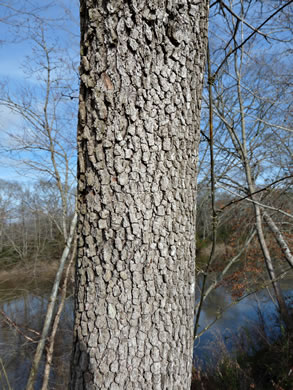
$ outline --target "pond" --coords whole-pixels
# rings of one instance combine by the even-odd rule
[[[34,330],[40,330],[46,311],[50,289],[50,284],[39,286],[11,289],[9,284],[4,286],[0,284],[0,308],[19,328],[6,324],[1,313],[0,330],[0,388],[4,390],[9,389],[4,373],[4,367],[12,390],[23,390],[28,376],[34,348],[33,343],[23,337],[22,333],[33,339],[38,338]],[[223,315],[195,344],[195,363],[203,367],[211,362],[215,363],[224,349],[232,353],[239,328],[243,326],[251,327],[259,318],[260,308],[267,327],[274,331],[274,321],[276,314],[276,308],[267,289],[256,294],[251,295],[225,311]],[[50,388],[58,390],[65,389],[67,385],[72,339],[73,297],[68,297],[61,321],[61,325],[56,340],[52,374],[50,378]],[[207,300],[204,306],[200,323],[200,329],[202,329],[215,318],[219,309],[229,305],[232,300],[231,296],[225,288],[221,287],[215,290]],[[292,277],[282,281],[282,287],[288,297],[293,295],[293,288]],[[40,375],[37,379],[36,389],[41,389],[42,379]],[[220,344],[222,348],[218,349]]]
[[[262,337],[257,333],[261,323],[265,327],[266,333],[269,337],[274,338],[280,331],[279,324],[277,320],[278,314],[278,308],[273,296],[272,288],[267,288],[252,294],[241,300],[237,304],[233,305],[233,300],[228,290],[223,287],[219,287],[209,295],[204,305],[200,319],[199,332],[215,320],[217,314],[225,308],[222,316],[195,342],[194,353],[195,359],[194,364],[204,368],[208,365],[213,365],[226,353],[232,354],[241,341],[239,335],[241,329],[246,328],[254,338],[255,345],[258,343],[257,337]],[[279,282],[286,299],[290,300],[293,296],[293,275],[291,274]]]
[[[41,288],[4,290],[0,288],[0,382],[0,390],[10,390],[7,381],[13,390],[21,390],[25,389],[26,382],[28,377],[36,343],[32,343],[28,338],[35,340],[39,337],[35,332],[41,330],[47,307],[50,290],[50,286],[46,285]],[[73,301],[72,297],[68,297],[60,322],[61,326],[56,336],[52,374],[50,378],[50,388],[58,390],[65,389],[67,385],[69,366],[71,355],[73,314]],[[2,311],[18,326],[16,327],[7,323],[1,312]],[[41,374],[37,379],[36,389],[40,389],[42,385]],[[8,378],[8,382],[5,378],[3,364]],[[43,372],[44,362],[42,362],[40,373]],[[25,334],[27,338],[22,335]]]

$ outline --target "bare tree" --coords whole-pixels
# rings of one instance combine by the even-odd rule
[[[23,131],[9,132],[7,144],[1,147],[6,150],[14,150],[14,155],[18,162],[25,168],[38,175],[54,182],[58,190],[61,203],[62,216],[60,228],[66,242],[68,231],[68,222],[69,210],[68,203],[72,196],[71,189],[75,182],[75,172],[74,163],[75,159],[74,120],[64,114],[69,100],[62,95],[71,87],[72,75],[66,79],[62,74],[66,68],[66,64],[61,60],[53,42],[48,44],[45,35],[45,28],[41,23],[34,32],[32,38],[35,44],[34,55],[34,61],[30,57],[27,70],[32,77],[36,77],[39,81],[39,88],[27,87],[23,88],[15,94],[9,92],[4,88],[0,96],[0,104],[19,115],[24,121]]]
[[[213,289],[217,287],[235,262],[244,259],[249,246],[255,242],[253,238],[257,232],[260,246],[284,317],[288,319],[286,307],[278,282],[270,247],[270,242],[263,219],[268,223],[289,264],[291,260],[291,252],[281,231],[283,226],[287,226],[282,224],[282,220],[291,218],[289,203],[281,204],[276,199],[290,194],[290,171],[288,163],[291,159],[290,114],[289,108],[292,91],[291,75],[287,67],[288,46],[292,40],[292,33],[288,24],[289,3],[283,4],[267,2],[265,6],[252,2],[232,1],[229,5],[225,2],[214,2],[211,16],[210,43],[212,68],[207,76],[207,86],[204,91],[204,100],[202,142],[200,152],[199,188],[202,189],[200,199],[205,200],[207,212],[203,213],[204,208],[199,204],[199,223],[204,224],[205,241],[214,243],[213,248],[220,245],[215,243],[211,220],[217,220],[217,236],[222,227],[234,214],[237,206],[237,214],[242,221],[247,220],[244,215],[251,215],[251,209],[255,212],[255,219],[249,221],[249,226],[242,226],[240,234],[242,240],[237,254],[229,259],[216,275],[209,271],[213,261],[219,257],[211,252],[207,267],[197,268],[203,279],[212,278],[207,289],[204,282],[201,288],[201,298],[197,307],[196,332],[198,327],[201,308],[203,302]],[[223,194],[223,190],[232,198],[223,203],[219,194],[216,209],[212,205],[215,189]],[[210,173],[211,168],[207,158],[207,151],[213,147],[214,174]],[[275,223],[267,213],[272,211],[281,229],[274,229]],[[214,189],[209,194],[209,181],[216,183]],[[265,42],[266,50],[263,54],[259,48]],[[209,111],[214,113],[214,121],[209,120]],[[275,55],[275,45],[283,54]],[[283,67],[279,72],[280,56]],[[208,134],[207,129],[213,127],[212,133]],[[268,196],[273,192],[279,196]],[[281,117],[285,124],[280,125]],[[244,213],[238,213],[241,207]],[[283,187],[277,191],[278,185]]]
[[[48,333],[50,329],[59,286],[65,262],[71,247],[76,223],[75,205],[76,119],[74,111],[77,107],[73,94],[78,85],[77,73],[74,64],[74,53],[70,45],[61,47],[60,42],[65,45],[64,33],[66,29],[62,29],[62,41],[58,41],[58,35],[56,27],[61,24],[63,16],[56,19],[56,3],[51,2],[43,3],[41,7],[34,7],[34,1],[15,4],[0,3],[0,7],[6,7],[7,11],[4,22],[10,24],[12,28],[21,30],[23,38],[33,42],[32,51],[24,66],[25,74],[31,78],[24,85],[16,89],[14,84],[1,83],[0,105],[16,114],[22,120],[23,128],[8,129],[6,139],[2,146],[2,151],[13,152],[13,157],[19,164],[19,170],[32,174],[34,178],[40,179],[41,187],[37,191],[48,197],[45,201],[35,197],[31,199],[30,208],[36,211],[36,224],[40,223],[40,217],[45,215],[49,218],[51,234],[55,225],[62,235],[64,250],[59,265],[40,339],[33,362],[28,382],[27,388],[33,388],[36,375]],[[64,13],[69,14],[69,8],[63,7]],[[54,202],[47,204],[52,200],[50,190],[53,195]],[[15,41],[13,34],[10,41]],[[21,23],[25,19],[27,23]]]

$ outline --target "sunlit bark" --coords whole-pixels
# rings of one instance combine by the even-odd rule
[[[199,118],[207,36],[207,1],[195,2],[126,1],[117,0],[95,5],[90,1],[81,1],[81,80],[78,139],[79,165],[78,192],[79,228],[74,346],[71,388],[76,390],[95,389],[186,389],[190,387],[193,345],[196,171],[197,150],[199,139]]]

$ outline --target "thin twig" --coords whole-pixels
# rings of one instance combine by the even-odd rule
[[[229,7],[222,1],[221,0],[220,5],[229,11],[232,15],[233,16],[240,22],[241,22],[247,26],[254,31],[254,32],[259,34],[265,37],[266,38],[268,37],[267,34],[265,34],[260,31],[256,28],[251,25],[244,19],[239,16]]]
[[[291,269],[291,268],[284,271],[280,274],[273,280],[270,280],[266,282],[261,285],[256,289],[245,294],[239,298],[235,300],[228,305],[224,307],[221,311],[219,311],[215,318],[198,334],[195,336],[195,340],[197,339],[211,327],[217,320],[221,318],[225,311],[231,307],[237,304],[241,301],[249,296],[258,292],[269,286],[274,282],[278,281],[284,278]]]
[[[218,211],[222,211],[233,204],[237,203],[246,199],[258,193],[268,190],[268,188],[269,188],[274,185],[289,178],[293,178],[293,175],[288,175],[271,183],[264,187],[252,193],[247,195],[244,197],[234,200],[233,200],[227,204],[221,207]]]
[[[229,57],[243,46],[244,46],[247,41],[253,36],[271,19],[278,13],[293,2],[293,0],[290,0],[290,1],[279,8],[272,14],[251,33],[241,44],[237,46],[232,50],[230,50],[221,63],[213,75],[213,80],[215,80],[219,72],[222,67],[226,62]]]
[[[290,214],[280,209],[264,204],[249,198],[247,197],[243,200],[245,200],[261,207],[262,208],[266,208],[275,211],[284,215],[292,219],[293,219],[293,215]],[[219,187],[236,196],[239,197],[240,195],[231,190],[225,186],[218,184]]]
[[[35,343],[39,341],[34,339],[33,339],[25,334],[15,322],[10,318],[7,315],[3,310],[0,310],[0,312],[4,318],[4,320],[8,325],[12,327],[28,341]],[[39,335],[38,332],[34,331],[35,333]]]

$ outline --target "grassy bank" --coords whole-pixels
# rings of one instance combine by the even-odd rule
[[[192,390],[248,390],[252,389],[261,390],[293,390],[293,336],[292,331],[288,331],[279,324],[279,334],[273,338],[263,326],[263,324],[259,324],[258,329],[253,331],[245,328],[239,336],[239,344],[234,357],[230,355],[224,350],[221,358],[215,366],[208,367],[205,371],[193,368]],[[240,345],[244,337],[246,342],[245,347]]]
[[[16,295],[22,295],[24,290],[38,294],[38,290],[41,295],[46,291],[50,291],[52,287],[60,261],[54,260],[49,263],[43,262],[24,264],[19,263],[8,269],[0,270],[0,298],[7,299],[10,294],[12,298]],[[72,271],[72,280],[73,278],[73,269]]]

